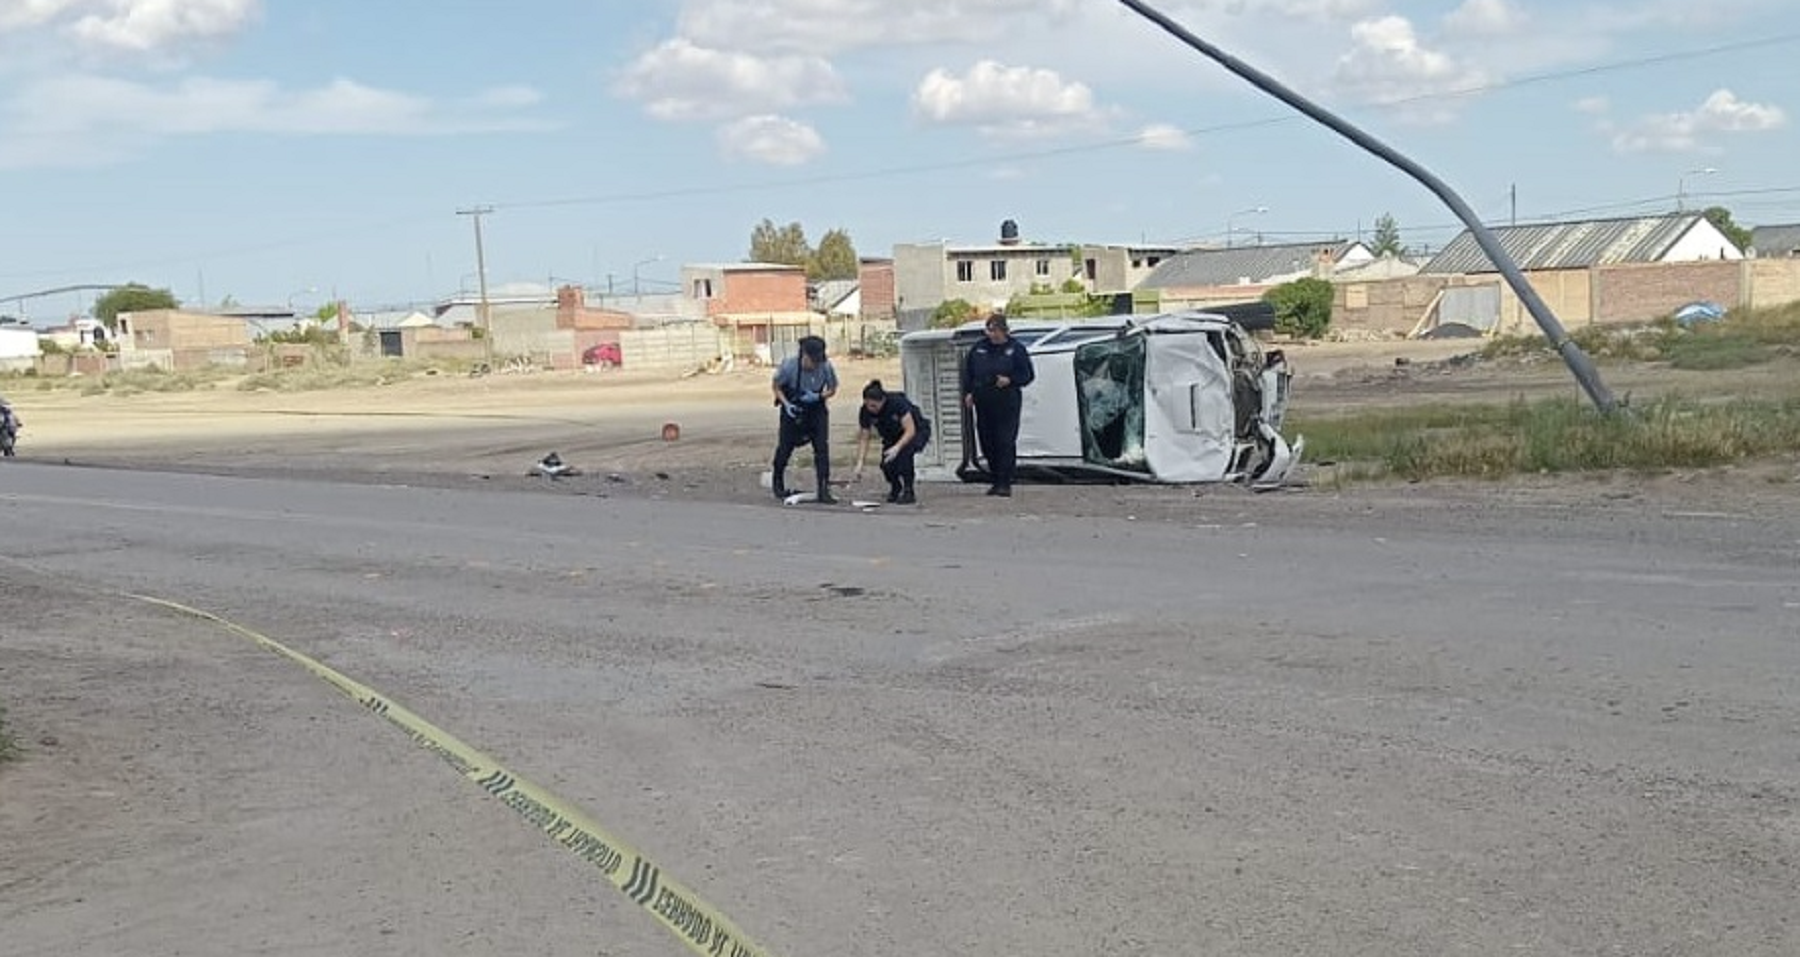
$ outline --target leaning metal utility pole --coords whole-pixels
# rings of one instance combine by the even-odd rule
[[[482,226],[482,217],[494,213],[494,206],[477,206],[457,211],[458,215],[470,216],[473,220],[477,262],[477,274],[479,290],[478,317],[478,324],[482,331],[485,351],[491,360],[493,353],[493,342]]]
[[[1119,0],[1123,4],[1221,66],[1411,176],[1442,200],[1468,227],[1475,241],[1493,262],[1551,342],[1596,407],[1605,412],[1612,412],[1617,405],[1588,356],[1574,343],[1546,303],[1530,285],[1516,263],[1466,202],[1449,186],[1425,168],[1345,120],[1319,106],[1265,74],[1196,35],[1142,0]]]

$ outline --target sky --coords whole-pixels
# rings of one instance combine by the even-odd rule
[[[1207,61],[1112,0],[439,0],[0,0],[0,312],[57,322],[91,303],[91,292],[11,299],[60,286],[144,281],[194,303],[290,304],[308,311],[337,296],[362,309],[425,302],[477,284],[473,221],[458,210],[492,206],[483,223],[489,284],[572,282],[623,292],[671,290],[682,263],[741,261],[759,219],[848,230],[863,255],[888,255],[900,241],[991,242],[1008,218],[1032,241],[1121,243],[1269,242],[1369,235],[1378,216],[1394,215],[1409,246],[1440,247],[1460,230],[1453,215],[1420,185]],[[1668,211],[1678,203],[1728,205],[1742,224],[1799,222],[1800,4],[1785,0],[1165,0],[1157,5],[1190,28],[1415,157],[1443,177],[1490,223]]]

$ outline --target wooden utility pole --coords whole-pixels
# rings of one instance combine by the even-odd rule
[[[476,252],[479,299],[477,312],[478,326],[482,331],[485,352],[491,361],[494,352],[483,234],[483,217],[494,213],[494,206],[476,206],[456,211],[458,215],[470,216],[473,222]]]

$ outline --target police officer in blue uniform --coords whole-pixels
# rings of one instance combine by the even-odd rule
[[[974,345],[965,359],[962,380],[964,407],[974,412],[977,437],[991,482],[987,495],[1010,497],[1016,471],[1016,449],[1022,404],[1022,389],[1031,384],[1035,374],[1026,346],[1012,336],[1006,318],[996,313],[985,324],[985,338]]]
[[[871,444],[879,438],[882,448],[880,460],[882,473],[889,483],[888,503],[907,505],[916,504],[916,456],[930,441],[931,424],[920,409],[902,392],[887,390],[879,380],[871,380],[862,392],[863,404],[859,414],[859,435],[854,480],[860,483]]]
[[[812,445],[817,483],[817,501],[822,504],[836,504],[830,488],[829,416],[826,402],[837,393],[839,382],[834,368],[826,355],[826,344],[823,338],[808,335],[799,340],[799,352],[781,363],[772,378],[771,386],[776,406],[780,409],[778,444],[772,464],[772,487],[775,497],[786,499],[790,494],[785,484],[785,473],[793,452],[802,445]]]

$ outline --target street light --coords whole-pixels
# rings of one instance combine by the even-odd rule
[[[318,292],[317,288],[312,287],[297,290],[287,295],[286,304],[291,311],[294,307],[294,302],[297,297],[304,295],[312,295]]]
[[[1232,247],[1235,228],[1235,219],[1241,216],[1265,214],[1269,211],[1267,206],[1258,206],[1240,210],[1229,215],[1227,221],[1227,248]]]
[[[1677,207],[1678,212],[1685,211],[1686,191],[1686,182],[1689,177],[1716,174],[1721,171],[1713,167],[1703,167],[1684,171],[1678,180]]]
[[[633,297],[641,297],[639,270],[641,266],[662,262],[665,257],[659,254],[651,258],[634,263],[632,269],[632,291]]]

